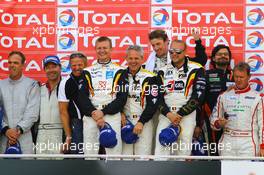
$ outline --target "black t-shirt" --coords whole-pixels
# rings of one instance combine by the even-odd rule
[[[68,111],[71,118],[77,118],[81,119],[84,115],[82,107],[84,107],[83,106],[79,104],[83,104],[82,101],[86,100],[86,109],[89,108],[89,114],[95,109],[91,102],[89,100],[90,92],[89,88],[88,79],[92,77],[90,75],[87,71],[83,71],[82,75],[78,77],[74,76],[71,72],[71,74],[61,81],[59,89],[58,100],[60,102],[69,102],[69,104]]]

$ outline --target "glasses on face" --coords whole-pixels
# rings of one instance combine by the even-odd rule
[[[178,49],[169,49],[169,53],[172,54],[177,53],[175,54],[179,54],[183,53],[184,50]]]
[[[229,56],[229,53],[227,52],[222,52],[224,53],[219,52],[215,54],[217,55],[215,56],[223,56],[221,55],[225,56]]]

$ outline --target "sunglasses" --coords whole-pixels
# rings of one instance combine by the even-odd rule
[[[184,50],[178,49],[169,49],[169,53],[172,54],[177,53],[175,54],[179,54],[183,53]]]
[[[77,53],[73,53],[70,55],[70,59],[72,59],[76,57],[81,58],[85,58],[87,57],[83,54],[78,52]]]

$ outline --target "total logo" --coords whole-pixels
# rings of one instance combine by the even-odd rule
[[[142,47],[148,47],[148,44],[144,42],[141,36],[108,36],[111,40],[112,42],[112,46],[118,48],[125,48],[131,45],[138,45]],[[95,36],[84,35],[83,40],[83,48],[81,49],[88,49],[86,48],[93,46],[94,48],[97,38],[98,40],[99,36],[93,37]]]
[[[254,8],[249,10],[247,15],[247,19],[249,23],[249,25],[254,25],[254,26],[259,24],[264,21],[264,13],[262,9],[258,7],[256,8]]]
[[[42,2],[40,3],[47,2],[54,2],[57,0],[3,0],[6,2]]]
[[[54,48],[53,41],[50,40],[50,38],[46,37],[37,38],[37,37],[15,36],[11,36],[5,35],[2,33],[0,33],[0,48],[10,48],[14,49],[14,48],[18,49],[27,48],[25,49],[31,48],[29,49],[33,48],[36,49],[36,48],[40,49],[44,49],[45,48],[50,49]]]
[[[18,26],[24,25],[28,26],[29,25],[55,25],[54,20],[52,21],[50,14],[45,14],[44,12],[41,14],[37,13],[35,14],[17,13],[10,13],[3,11],[5,10],[0,9],[0,15],[1,21],[0,19],[0,24],[9,25],[20,25]]]
[[[206,12],[198,13],[189,11],[191,10],[185,9],[174,9],[173,12],[173,17],[175,18],[174,21],[175,21],[179,24],[187,23],[188,24],[198,24],[202,22],[206,23],[204,24],[209,24],[213,23],[214,24],[222,23],[229,24],[244,24],[243,17],[237,16],[239,15],[234,12],[229,13],[231,14],[227,14],[223,12],[218,13],[216,12]],[[176,15],[174,15],[175,12]]]
[[[247,4],[260,4],[264,3],[264,0],[247,0]]]
[[[246,48],[250,50],[262,50],[264,49],[263,45],[264,39],[262,32],[263,32],[264,32],[264,31],[260,32],[262,31],[258,31],[248,32],[248,31],[246,32],[250,34],[247,34],[246,42],[247,44]]]
[[[68,26],[72,24],[75,20],[75,16],[72,10],[70,9],[63,11],[59,14],[58,18],[59,16],[59,22],[60,22],[62,26]]]
[[[249,82],[251,87],[255,89],[255,90],[259,92],[263,90],[263,82],[258,78],[253,78],[255,79],[251,79]]]
[[[80,19],[81,18],[83,18],[83,23],[86,25],[90,25],[91,23],[97,25],[104,25],[108,23],[115,24],[148,24],[148,20],[146,18],[142,17],[142,14],[137,12],[135,13],[119,13],[121,12],[115,13],[99,13],[94,10],[79,10]]]
[[[63,75],[68,75],[71,71],[69,60],[69,54],[64,55],[66,54],[58,54],[59,58],[60,58],[61,64],[62,75],[65,76]]]
[[[78,5],[78,0],[58,0],[58,5]]]
[[[171,12],[172,12],[170,7],[164,7],[160,8],[154,7],[152,9],[152,27],[171,27],[172,20],[171,19]]]
[[[61,2],[66,4],[72,2],[72,0],[61,0],[63,1]]]
[[[263,58],[262,60],[261,55],[257,54],[253,54],[255,55],[251,55],[247,60],[247,62],[250,66],[251,72],[255,72],[259,70],[263,67]]]
[[[172,0],[152,0],[152,4],[157,4],[161,5],[162,3],[162,5],[167,4],[171,5],[172,4]]]
[[[36,60],[38,59],[36,58],[31,58],[33,59],[26,58],[29,60],[26,60],[25,65],[25,72],[29,72],[30,71],[31,73],[39,72],[41,71],[41,67],[43,66],[39,66],[42,64],[39,64]],[[8,64],[8,59],[0,59],[0,70],[3,71],[7,72],[9,71]]]
[[[72,51],[77,50],[77,46],[76,46],[78,42],[77,41],[77,37],[72,34],[69,32],[62,34],[58,37],[58,51]]]

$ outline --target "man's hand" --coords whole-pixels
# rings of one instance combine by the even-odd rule
[[[260,155],[260,157],[264,157],[264,148],[263,143],[260,147],[259,157]]]
[[[218,123],[221,128],[224,128],[228,121],[229,120],[227,120],[224,118],[219,118]]]
[[[173,112],[169,112],[167,115],[167,116],[173,125],[177,126],[177,124],[178,126],[180,122],[182,117],[180,115],[172,113]]]
[[[141,122],[136,122],[138,123],[134,126],[133,133],[138,135],[139,133],[140,135],[143,129],[143,125],[144,126]]]
[[[199,138],[199,137],[202,133],[202,129],[200,127],[196,126],[194,132],[193,137],[195,138]]]
[[[126,117],[124,113],[121,113],[121,125],[122,127],[126,125]]]
[[[193,29],[192,31],[192,35],[195,41],[198,41],[200,39],[200,35],[198,30]]]
[[[99,128],[103,128],[105,124],[105,120],[102,118],[101,118],[96,121],[97,125]]]
[[[72,138],[69,136],[67,136],[65,141],[62,146],[61,151],[61,153],[65,153],[64,154],[69,152],[70,151],[70,147]]]
[[[92,112],[92,118],[96,121],[102,118],[103,118],[104,115],[102,111],[100,110],[96,110]]]
[[[19,133],[16,128],[10,128],[12,129],[8,129],[6,132],[6,134],[5,134],[8,139],[8,141],[10,145],[16,144],[18,139],[20,135],[20,131]]]

